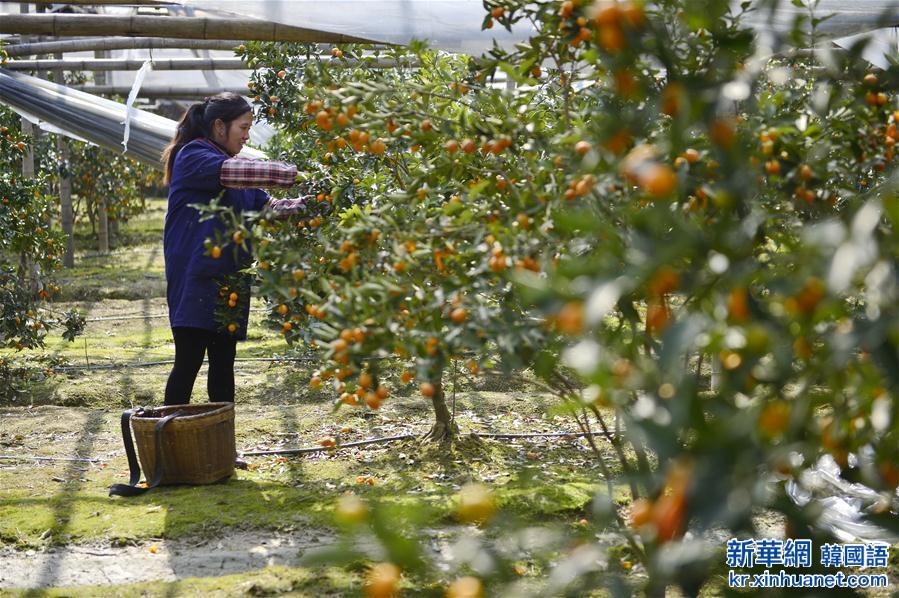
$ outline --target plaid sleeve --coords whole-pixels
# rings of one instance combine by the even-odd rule
[[[257,160],[235,157],[224,161],[221,168],[220,181],[223,187],[251,188],[290,187],[294,185],[297,172],[296,166],[282,162],[265,160]]]

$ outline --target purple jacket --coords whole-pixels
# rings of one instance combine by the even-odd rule
[[[222,238],[227,232],[223,223],[217,217],[200,221],[200,213],[190,204],[208,204],[221,194],[219,205],[233,208],[236,213],[262,210],[270,198],[268,194],[258,189],[225,188],[221,185],[220,176],[222,163],[230,157],[210,140],[197,139],[185,145],[178,153],[172,167],[163,239],[170,326],[175,327],[193,327],[214,331],[221,330],[221,325],[216,323],[214,314],[219,296],[219,285],[223,277],[248,266],[250,261],[250,253],[229,243],[217,260],[206,254],[204,240]],[[246,339],[249,309],[249,296],[238,302],[242,307],[232,320],[240,327],[233,336],[239,340]]]

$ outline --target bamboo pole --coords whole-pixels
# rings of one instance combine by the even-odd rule
[[[129,16],[78,14],[1,14],[0,19],[0,34],[30,34],[54,36],[102,36],[121,35],[138,37],[159,36],[194,39],[234,39],[312,43],[370,43],[371,40],[340,34],[299,27],[294,27],[256,19],[175,17],[133,15]]]
[[[4,67],[10,70],[30,71],[34,70],[55,71],[91,71],[95,72],[112,71],[127,71],[138,70],[145,61],[140,59],[36,59],[34,60],[15,60],[7,61]],[[242,70],[250,68],[240,58],[176,58],[174,59],[153,59],[153,71],[190,70]],[[365,66],[372,68],[394,68],[399,66],[418,67],[417,61],[409,60],[400,62],[395,60],[378,58],[364,59],[337,60],[328,55],[321,55],[319,59],[330,64],[335,68]]]
[[[192,49],[233,50],[243,42],[239,40],[173,39],[162,37],[145,37],[141,38],[121,37],[116,38],[103,37],[101,38],[79,39],[17,44],[5,46],[7,54],[11,58],[34,55],[89,51],[129,49]]]
[[[6,3],[15,4],[58,4],[62,3],[70,5],[95,6],[104,5],[138,6],[145,5],[164,5],[171,4],[172,2],[161,0],[67,0],[61,2],[26,0],[2,0]]]
[[[139,70],[145,61],[141,59],[40,59],[36,60],[15,60],[7,61],[4,67],[10,70],[95,71],[134,71]],[[153,71],[188,70],[241,70],[250,68],[239,58],[210,58],[206,59],[188,58],[177,58],[173,59],[153,59]]]

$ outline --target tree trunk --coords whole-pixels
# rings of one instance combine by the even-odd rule
[[[722,377],[722,365],[720,359],[716,356],[712,354],[710,361],[711,370],[710,381],[710,390],[716,392],[720,390]]]
[[[119,237],[119,218],[109,218],[109,210],[106,206],[106,202],[104,200],[103,205],[104,206],[103,211],[104,216],[108,221],[106,226],[109,232],[109,238],[118,243]]]
[[[98,236],[98,252],[104,254],[109,252],[109,230],[105,198],[100,198],[96,205],[98,225],[99,229]],[[107,76],[105,72],[93,74],[94,82],[97,85],[107,85]],[[94,52],[96,58],[106,58],[107,52],[98,50]]]
[[[17,272],[19,289],[26,291],[32,299],[39,291],[41,287],[40,280],[40,271],[37,265],[27,252],[22,251],[20,255],[19,267]]]
[[[33,178],[35,173],[34,154],[34,148],[37,141],[37,136],[34,128],[30,121],[26,120],[23,116],[21,120],[21,131],[23,135],[30,137],[26,151],[23,157],[22,168],[22,173],[24,178]]]
[[[56,141],[59,154],[63,167],[59,177],[59,191],[61,214],[61,224],[66,237],[66,247],[63,260],[64,268],[74,268],[74,215],[71,191],[71,182],[68,145],[63,136],[58,135]]]
[[[99,198],[96,206],[99,230],[98,235],[98,249],[99,253],[104,254],[109,252],[109,222],[106,202],[104,198]]]
[[[435,391],[431,399],[435,414],[435,422],[431,429],[423,438],[424,440],[445,443],[452,443],[459,434],[458,428],[453,420],[453,417],[447,405],[442,384],[442,367],[430,382],[434,387]]]
[[[27,141],[27,149],[23,157],[22,166],[22,173],[24,178],[31,179],[35,176],[34,152],[34,148],[37,142],[37,129],[26,119],[22,118],[21,123],[21,130],[23,134],[29,137]],[[32,294],[38,291],[38,282],[36,274],[36,266],[26,251],[22,251],[20,255],[20,262],[18,272],[19,284],[21,288],[26,289]]]
[[[84,198],[85,202],[85,212],[87,215],[91,229],[91,235],[97,234],[97,228],[95,215],[94,210],[94,204],[89,194]]]

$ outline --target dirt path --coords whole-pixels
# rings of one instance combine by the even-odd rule
[[[115,547],[95,545],[73,545],[42,551],[31,550],[20,552],[10,549],[0,549],[0,588],[11,589],[107,585],[153,581],[168,581],[196,577],[211,577],[257,570],[272,565],[296,565],[299,556],[308,550],[329,545],[335,537],[319,530],[303,530],[289,533],[246,531],[196,542],[159,540],[126,547]]]

